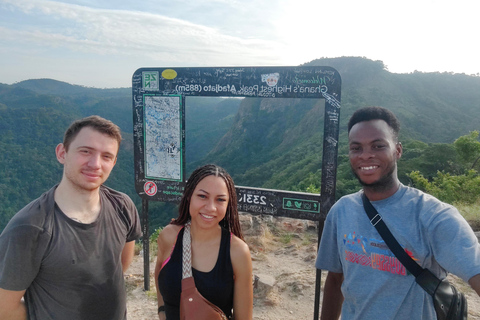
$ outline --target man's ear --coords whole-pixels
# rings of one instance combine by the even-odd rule
[[[397,142],[396,145],[396,157],[398,161],[401,157],[403,153],[403,147],[401,142]]]
[[[55,151],[57,159],[58,162],[62,164],[66,163],[65,162],[66,151],[64,146],[63,143],[61,143],[57,145]]]

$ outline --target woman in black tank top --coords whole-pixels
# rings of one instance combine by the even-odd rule
[[[179,216],[163,229],[158,238],[158,249],[155,275],[158,303],[159,319],[178,320],[180,301],[182,273],[182,252],[183,226],[191,220],[192,256],[192,269],[197,289],[205,298],[222,309],[229,318],[233,317],[238,320],[251,320],[253,305],[252,268],[250,253],[247,245],[244,241],[240,226],[237,208],[237,200],[235,188],[232,178],[224,169],[215,165],[205,165],[195,170],[187,181],[182,199],[179,208]]]

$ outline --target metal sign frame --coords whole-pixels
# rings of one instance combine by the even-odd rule
[[[337,71],[330,67],[301,66],[297,67],[172,68],[139,68],[132,77],[134,130],[135,184],[136,192],[144,200],[179,203],[185,183],[185,112],[186,96],[277,98],[302,98],[325,99],[324,146],[322,168],[322,186],[324,197],[315,194],[236,186],[239,201],[239,211],[255,214],[266,214],[318,221],[322,215],[322,200],[333,203],[327,196],[334,191],[335,182],[341,78]],[[293,205],[289,206],[283,202],[293,199]]]
[[[255,214],[266,214],[318,221],[319,234],[318,241],[320,241],[326,215],[335,201],[335,196],[341,92],[341,77],[334,68],[322,66],[300,66],[294,67],[273,66],[269,67],[221,67],[141,68],[135,71],[132,78],[132,94],[134,134],[135,188],[143,203],[144,260],[148,261],[148,201],[179,202],[185,185],[185,112],[186,96],[279,98],[308,98],[325,100],[324,128],[320,195],[304,193],[236,186],[239,211]],[[314,319],[318,319],[318,309],[320,296],[321,270],[317,270]],[[148,262],[145,267],[145,289],[149,291],[149,267]]]

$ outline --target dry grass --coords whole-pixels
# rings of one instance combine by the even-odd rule
[[[459,211],[466,220],[467,220],[474,231],[480,231],[480,201],[479,199],[476,203],[472,204],[459,203],[455,203],[454,205]]]

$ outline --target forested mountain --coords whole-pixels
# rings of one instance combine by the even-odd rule
[[[388,72],[382,62],[359,58],[346,57],[331,59],[318,59],[304,65],[335,67],[342,77],[342,107],[340,113],[340,159],[346,155],[346,128],[348,119],[355,110],[364,106],[374,105],[387,107],[397,114],[402,124],[401,137],[402,141],[417,140],[429,143],[452,143],[455,139],[472,131],[480,129],[480,77],[445,73],[426,73],[396,74]],[[251,186],[302,191],[313,182],[320,180],[321,157],[324,114],[324,101],[264,99],[246,99],[242,102],[234,123],[229,131],[207,157],[207,161],[215,161],[230,170],[237,184]],[[350,171],[347,165],[340,173],[349,178]],[[408,157],[413,155],[406,150]],[[438,163],[438,170],[443,168]],[[412,169],[409,165],[403,168]],[[441,158],[446,161],[453,159]]]
[[[408,74],[397,74],[388,72],[383,62],[359,58],[344,57],[333,59],[321,59],[315,60],[304,65],[330,65],[338,70],[342,78],[342,106],[341,123],[344,129],[351,114],[359,107],[367,105],[375,105],[387,107],[395,112],[400,119],[404,129],[401,136],[428,142],[451,142],[458,137],[479,128],[480,108],[480,77],[462,74],[442,73],[428,73],[416,72]]]
[[[11,216],[22,207],[51,187],[60,180],[62,168],[55,158],[55,146],[62,141],[64,132],[70,123],[77,118],[93,114],[98,114],[118,123],[124,133],[125,141],[121,148],[119,156],[120,160],[114,171],[110,184],[115,185],[130,185],[132,181],[133,152],[132,141],[132,121],[130,101],[131,97],[130,89],[119,90],[113,94],[107,94],[111,90],[89,89],[52,80],[43,79],[41,80],[30,80],[11,85],[0,84],[0,201],[0,229],[2,229]]]
[[[129,195],[140,209],[141,201],[134,189],[133,133],[133,122],[131,88],[109,89],[98,89],[76,86],[50,79],[26,80],[13,85],[0,84],[0,204],[0,232],[4,227],[12,215],[61,180],[62,167],[55,158],[55,146],[62,141],[64,132],[71,122],[80,117],[96,114],[111,120],[120,126],[124,140],[121,145],[117,163],[109,179],[106,184]],[[189,165],[195,161],[199,161],[229,128],[237,111],[241,100],[237,99],[191,98],[186,116],[186,120],[189,125],[187,129],[187,158],[191,159]],[[173,206],[165,206],[154,202],[149,208],[153,223],[165,223],[173,213]],[[160,214],[163,218],[157,219]]]
[[[186,122],[187,170],[189,174],[199,163],[214,162],[225,167],[233,176],[237,185],[304,191],[311,184],[319,184],[320,177],[324,104],[323,100],[289,99],[239,99],[187,98]],[[107,184],[130,195],[139,206],[141,201],[134,190],[132,131],[133,131],[131,88],[107,89],[86,88],[48,79],[26,80],[12,85],[0,84],[0,204],[0,231],[14,213],[59,181],[62,168],[55,158],[54,148],[62,140],[64,131],[74,119],[96,113],[113,121],[121,127],[124,137],[117,164]],[[340,58],[314,60],[304,65],[331,66],[338,70],[342,78],[342,108],[340,114],[341,137],[340,141],[338,195],[359,187],[352,182],[346,160],[346,122],[355,109],[369,105],[381,105],[393,110],[399,117],[403,125],[401,137],[405,146],[405,162],[401,176],[414,169],[434,172],[438,169],[451,167],[453,156],[449,146],[455,139],[472,131],[480,129],[480,77],[445,73],[424,73],[398,74],[390,73],[381,61],[374,61],[363,58],[344,57]],[[154,227],[165,223],[174,213],[173,207],[157,203],[150,205],[151,222]],[[425,142],[434,145],[436,152],[425,153]]]

